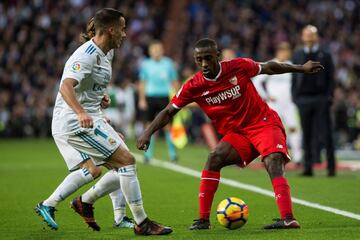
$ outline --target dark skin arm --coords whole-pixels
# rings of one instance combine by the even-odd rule
[[[169,123],[172,118],[180,109],[175,108],[170,104],[160,112],[145,130],[143,134],[137,139],[137,148],[140,150],[147,150],[150,142],[150,139],[153,133],[162,128]]]
[[[306,63],[302,65],[298,65],[286,63],[282,63],[273,61],[270,61],[265,63],[261,63],[261,70],[260,74],[266,74],[270,75],[275,74],[289,73],[293,72],[304,73],[309,74],[316,73],[324,69],[324,67],[319,63],[321,62],[314,62],[310,60],[306,62]]]

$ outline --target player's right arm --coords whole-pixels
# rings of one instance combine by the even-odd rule
[[[93,126],[93,121],[91,117],[87,114],[81,105],[76,98],[76,96],[74,88],[79,82],[76,80],[71,78],[68,78],[64,79],[61,85],[59,90],[64,100],[75,113],[77,114],[79,122],[81,127],[86,128],[92,128]]]
[[[175,108],[172,104],[168,104],[168,106],[162,110],[145,130],[143,134],[138,138],[137,143],[137,148],[141,150],[147,150],[148,147],[150,142],[150,139],[153,133],[154,133],[165,126],[170,122],[172,118],[180,109]]]
[[[77,114],[79,122],[81,127],[86,128],[93,128],[93,123],[92,119],[87,113],[81,105],[76,96],[75,90],[74,88],[90,75],[92,71],[93,66],[95,62],[96,58],[85,52],[86,46],[84,48],[77,51],[72,56],[65,65],[64,71],[61,82],[59,91],[62,96],[64,100],[73,111]]]
[[[137,148],[141,150],[147,150],[150,142],[150,139],[153,133],[167,125],[171,120],[174,115],[183,107],[192,102],[193,102],[193,95],[190,90],[192,89],[191,80],[187,81],[178,91],[166,108],[163,109],[155,118],[145,130],[143,134],[138,138],[137,143]]]

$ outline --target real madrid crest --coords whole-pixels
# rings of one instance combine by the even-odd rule
[[[116,140],[112,138],[110,138],[109,137],[108,142],[112,145],[116,144]]]
[[[101,61],[100,56],[98,54],[96,58],[97,58],[97,64],[100,65]]]

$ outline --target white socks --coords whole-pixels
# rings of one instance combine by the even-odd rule
[[[72,172],[66,176],[62,183],[61,183],[51,195],[48,199],[47,199],[42,203],[46,206],[49,206],[56,207],[58,203],[62,201],[81,187],[86,184],[92,181],[93,179],[92,175],[91,174],[87,169],[83,168]]]
[[[82,202],[93,204],[97,199],[114,191],[119,189],[120,187],[119,178],[116,171],[114,170],[109,170],[97,183],[86,192],[82,195]]]
[[[126,201],[120,187],[120,183],[118,174],[116,170],[109,170],[97,183],[86,192],[82,196],[82,201],[90,204],[94,204],[96,200],[102,197],[107,194],[109,194],[112,201],[114,212],[114,220],[117,224],[121,222],[126,213]]]
[[[130,209],[133,215],[136,225],[142,223],[144,219],[145,220],[147,216],[144,210],[140,187],[136,173],[136,170],[135,165],[129,165],[118,169],[118,175],[120,178],[120,183],[122,191],[126,199]]]
[[[116,224],[120,223],[123,219],[123,218],[126,214],[126,201],[124,196],[120,188],[119,189],[114,191],[115,192],[110,193],[110,197],[112,201],[114,212],[114,220]],[[120,184],[118,177],[119,176],[116,176],[118,184],[119,182],[119,186]]]

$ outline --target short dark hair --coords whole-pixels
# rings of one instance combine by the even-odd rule
[[[208,38],[203,38],[199,40],[195,43],[194,49],[195,48],[206,48],[208,47],[217,49],[218,46],[217,45],[216,41],[212,39]]]
[[[104,29],[104,28],[115,24],[120,22],[119,21],[120,17],[124,17],[123,13],[115,9],[109,8],[105,8],[96,12],[94,18],[94,25],[95,29],[100,31]]]

